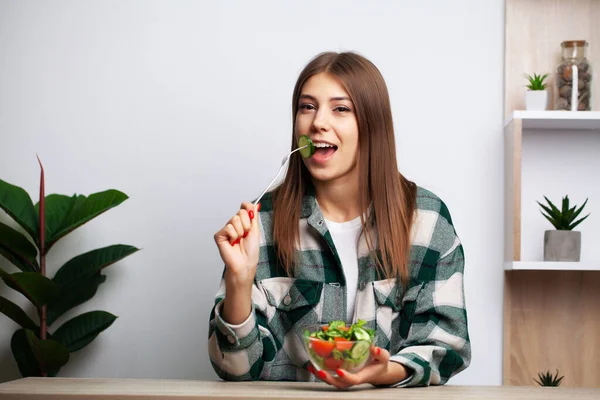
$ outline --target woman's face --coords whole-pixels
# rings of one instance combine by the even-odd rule
[[[358,141],[358,125],[354,106],[348,94],[340,82],[332,75],[325,73],[319,73],[308,79],[303,86],[300,94],[295,127],[296,140],[303,135],[307,135],[317,147],[315,155],[303,161],[313,178],[318,181],[333,181],[341,178],[358,177],[357,159]]]

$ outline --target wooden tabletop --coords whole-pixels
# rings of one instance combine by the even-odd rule
[[[147,400],[155,398],[168,399],[265,399],[307,400],[356,399],[396,399],[435,400],[472,399],[482,400],[495,399],[526,400],[533,399],[548,400],[555,399],[600,400],[600,389],[569,388],[563,387],[553,388],[497,386],[457,386],[451,385],[414,388],[376,389],[369,385],[352,388],[346,391],[339,391],[328,385],[321,383],[277,382],[236,382],[169,380],[121,379],[45,378],[26,378],[0,384],[0,400],[17,399],[21,400],[42,399],[80,400],[103,399]]]

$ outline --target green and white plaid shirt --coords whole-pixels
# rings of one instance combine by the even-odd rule
[[[347,301],[344,275],[335,246],[315,197],[309,193],[304,197],[300,223],[301,259],[294,278],[287,277],[277,264],[273,242],[272,207],[271,198],[268,193],[261,202],[261,209],[258,214],[261,231],[260,255],[252,294],[253,310],[248,319],[240,325],[230,325],[219,316],[225,292],[225,282],[221,283],[210,318],[208,346],[211,363],[217,374],[224,380],[273,380],[314,381],[315,377],[306,370],[309,360],[302,343],[302,334],[306,326],[338,320],[346,320]],[[392,361],[402,363],[412,374],[394,387],[441,385],[470,364],[471,352],[463,287],[464,254],[462,245],[456,233],[447,207],[434,193],[418,187],[416,218],[412,233],[410,282],[406,291],[393,279],[378,280],[374,262],[370,259],[363,235],[358,248],[359,277],[353,322],[359,319],[367,321],[366,326],[376,330],[377,345],[388,350]]]

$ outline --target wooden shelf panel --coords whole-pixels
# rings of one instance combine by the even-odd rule
[[[600,271],[600,261],[594,262],[587,261],[577,262],[561,262],[527,261],[518,261],[516,262],[506,262],[504,265],[505,270],[510,271],[542,271],[546,270],[551,271]]]
[[[504,385],[537,385],[532,379],[540,372],[549,370],[554,374],[557,368],[565,377],[560,387],[600,387],[600,314],[597,309],[600,302],[600,271],[513,271],[505,273],[504,334]]]

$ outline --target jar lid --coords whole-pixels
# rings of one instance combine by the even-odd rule
[[[564,47],[570,48],[571,47],[580,47],[587,46],[587,42],[584,40],[566,40],[568,41],[563,41],[561,45]]]

